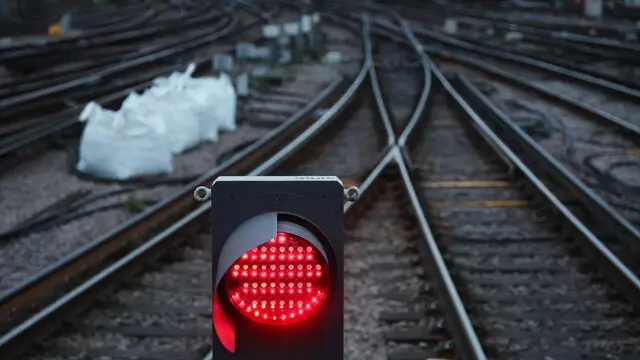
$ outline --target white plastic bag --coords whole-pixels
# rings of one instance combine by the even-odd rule
[[[100,119],[106,116],[113,116],[114,112],[108,109],[103,109],[100,105],[93,101],[90,101],[85,107],[79,116],[79,121],[84,122],[91,118],[95,117]]]
[[[236,93],[231,80],[228,75],[224,73],[220,75],[220,80],[221,84],[220,91],[217,95],[216,106],[218,121],[218,125],[222,130],[232,131],[236,130]]]
[[[197,104],[197,109],[193,109],[198,119],[200,138],[201,141],[216,141],[219,139],[218,126],[218,121],[216,117],[215,104],[212,100],[210,95],[199,86],[195,86],[191,83],[186,90],[186,94]]]
[[[155,122],[161,122],[166,129],[165,140],[172,154],[177,154],[197,145],[200,141],[200,130],[199,121],[200,111],[195,101],[185,95],[183,91],[173,91],[166,87],[153,87],[140,96],[132,94],[127,98],[123,104],[122,110],[126,110],[133,114],[142,122],[152,123]]]
[[[78,170],[105,179],[123,180],[138,176],[168,173],[172,171],[171,155],[164,139],[166,129],[160,121],[151,122],[141,121],[126,110],[115,112],[103,109],[95,103],[88,103],[79,119],[87,122],[81,140],[79,152]]]
[[[165,88],[171,91],[182,90],[185,86],[191,79],[192,74],[195,72],[196,66],[194,63],[190,63],[184,73],[178,72],[174,72],[168,77],[160,77],[153,80],[153,88]]]
[[[195,70],[195,64],[190,64],[184,73],[177,72],[165,77],[155,79],[152,87],[142,94],[132,93],[126,98],[118,112],[104,109],[94,102],[88,104],[80,115],[80,121],[87,121],[80,145],[80,156],[77,166],[78,170],[104,178],[121,180],[142,175],[172,172],[171,155],[180,153],[202,141],[217,141],[220,129],[230,131],[236,130],[236,93],[230,78],[224,73],[219,78],[207,77],[195,79],[191,77]]]
[[[192,79],[186,86],[190,94],[198,94],[197,96],[206,100],[206,111],[212,113],[212,117],[207,117],[202,127],[211,126],[209,121],[213,121],[217,124],[217,128],[221,130],[232,131],[236,129],[236,93],[230,78],[225,74],[221,74],[220,78],[207,77]]]
[[[182,92],[172,92],[157,96],[152,93],[145,94],[144,103],[145,108],[140,111],[141,116],[149,116],[161,118],[167,129],[166,137],[169,148],[173,154],[178,154],[197,145],[200,141],[200,128],[197,108],[197,104]]]
[[[175,72],[167,78],[158,79],[154,81],[154,85],[148,92],[159,98],[170,94],[177,97],[176,102],[190,103],[180,95],[192,100],[191,117],[199,119],[200,129],[200,139],[204,141],[217,141],[219,129],[230,131],[236,130],[235,118],[236,114],[236,93],[230,78],[224,73],[218,78],[211,77],[191,78],[197,66],[192,62],[183,73]]]

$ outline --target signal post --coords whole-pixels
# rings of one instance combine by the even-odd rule
[[[344,243],[343,210],[345,195],[342,182],[336,177],[302,177],[250,176],[246,177],[219,177],[213,184],[210,193],[212,224],[212,264],[213,298],[212,304],[213,342],[213,357],[217,360],[297,360],[343,360],[343,287]]]

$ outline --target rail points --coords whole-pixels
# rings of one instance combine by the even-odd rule
[[[640,360],[640,59],[640,3],[595,0],[542,2],[308,1],[281,0],[205,1],[113,1],[86,3],[70,1],[46,2],[47,13],[14,0],[0,7],[1,30],[9,34],[0,41],[0,333],[1,359],[240,360],[257,359],[316,360],[488,360]],[[170,154],[171,171],[117,179],[78,170],[92,126],[105,119],[80,120],[91,106],[126,125],[133,100],[157,94],[205,94],[206,89],[189,93],[191,84],[230,84],[233,97],[206,98],[200,118],[215,124],[215,136]],[[154,112],[139,123],[154,127],[158,140],[174,141],[189,121],[185,95],[175,95],[178,121]],[[224,125],[221,119],[223,109],[231,109],[232,125]],[[158,142],[146,155],[169,150]],[[118,156],[116,143],[106,156]]]

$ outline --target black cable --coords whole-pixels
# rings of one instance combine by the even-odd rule
[[[121,202],[87,210],[82,209],[99,200],[115,196],[156,186],[169,185],[187,185],[202,175],[195,176],[169,179],[146,179],[138,183],[134,183],[127,187],[98,194],[93,195],[82,199],[64,208],[23,223],[8,231],[0,234],[0,241],[6,240],[48,230],[85,217],[101,212],[116,209],[129,207],[133,203],[131,199]],[[218,163],[223,163],[236,154],[253,144],[257,140],[248,140],[237,145],[221,153],[218,157]],[[144,206],[153,205],[157,200],[144,200],[137,200]],[[75,159],[70,159],[71,169],[75,169]],[[110,181],[113,183],[123,183],[119,181]],[[100,179],[100,183],[107,180]],[[74,150],[76,154],[78,150]]]
[[[24,236],[35,233],[42,232],[55,228],[76,220],[98,213],[111,210],[126,208],[129,206],[129,202],[125,201],[107,205],[88,210],[74,212],[70,213],[66,212],[62,215],[58,217],[49,217],[31,224],[25,224],[1,234],[0,235],[0,241],[8,240],[14,238]],[[158,202],[158,200],[152,200],[144,199],[138,201],[145,206],[149,206]]]
[[[179,177],[169,177],[161,175],[151,176],[144,176],[123,180],[116,180],[100,177],[80,171],[75,167],[79,159],[79,148],[77,139],[72,141],[64,141],[58,143],[65,148],[67,153],[67,166],[70,173],[83,180],[98,183],[118,184],[129,185],[135,185],[142,187],[169,185],[185,185],[197,179],[201,174]]]
[[[559,155],[560,160],[571,166],[576,174],[578,174],[587,185],[611,195],[607,200],[615,205],[630,211],[640,212],[638,197],[640,197],[640,186],[631,185],[623,183],[611,173],[621,167],[635,166],[640,168],[640,160],[613,161],[604,169],[599,168],[595,163],[598,159],[615,155],[626,156],[619,151],[628,149],[627,147],[607,141],[606,136],[610,133],[600,132],[595,132],[585,139],[578,139],[569,133],[565,125],[559,119],[553,118],[514,99],[508,99],[504,103],[513,110],[523,110],[533,113],[538,116],[525,118],[513,117],[518,121],[518,125],[537,141],[549,138],[552,133],[561,133],[563,146],[562,151]],[[576,160],[576,146],[577,142],[604,147],[615,148],[615,151],[605,151],[587,156],[581,161]],[[493,87],[492,85],[484,83],[485,87]],[[523,125],[520,120],[526,119]]]
[[[608,139],[603,137],[611,135],[610,133],[602,132],[593,132],[589,138],[583,139],[580,141],[588,144],[603,147],[610,148],[614,148],[622,150],[626,150],[628,146],[620,145],[617,141],[616,143],[617,139]]]
[[[624,167],[636,167],[640,168],[640,163],[637,159],[629,160],[619,160],[608,163],[605,169],[602,169],[595,164],[598,159],[613,156],[625,156],[625,154],[615,153],[608,152],[610,153],[600,153],[588,156],[583,161],[584,164],[589,170],[609,191],[621,196],[626,196],[630,195],[636,197],[640,196],[640,186],[624,183],[615,176],[611,175],[616,169]]]

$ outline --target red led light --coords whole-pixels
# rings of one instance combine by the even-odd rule
[[[289,233],[279,232],[276,237],[252,249],[235,261],[226,274],[225,287],[231,302],[238,311],[255,321],[270,325],[288,325],[307,319],[319,309],[326,299],[329,291],[329,275],[327,262],[318,249],[308,241],[301,237]]]

